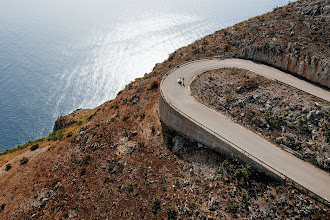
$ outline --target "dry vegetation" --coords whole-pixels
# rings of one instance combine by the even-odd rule
[[[277,9],[273,12],[217,32],[176,51],[164,62],[156,65],[153,71],[141,79],[137,79],[120,92],[115,99],[105,103],[93,110],[72,114],[58,121],[55,130],[60,129],[41,141],[31,143],[24,149],[1,156],[2,162],[0,184],[0,219],[62,219],[66,218],[83,219],[170,219],[180,218],[195,219],[268,218],[303,218],[324,219],[328,217],[328,207],[317,201],[304,190],[298,189],[289,183],[278,183],[240,163],[234,158],[225,158],[183,138],[168,130],[162,125],[157,114],[159,93],[159,83],[163,75],[173,67],[187,60],[195,58],[226,54],[233,54],[246,46],[271,40],[278,32],[285,45],[289,41],[302,37],[309,42],[306,50],[313,54],[320,54],[320,45],[327,37],[319,34],[316,41],[309,41],[311,30],[301,27],[301,19],[311,22],[315,22],[311,16],[307,15],[298,16],[292,12],[295,9],[290,6]],[[28,162],[22,165],[8,161],[22,151],[37,152],[42,149],[48,149],[41,153],[37,153],[33,156],[27,156]],[[290,36],[286,22],[295,24],[295,36]],[[324,33],[328,32],[322,22],[315,25]],[[30,151],[30,146],[39,143],[39,148],[34,151]],[[12,167],[5,172],[7,160]],[[322,52],[327,58],[329,49]],[[257,37],[258,33],[266,37]]]

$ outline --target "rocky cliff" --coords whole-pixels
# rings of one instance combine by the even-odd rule
[[[285,19],[277,26],[273,24],[270,26],[281,34],[281,30],[285,29],[286,24],[288,33],[291,39],[285,40],[277,36],[266,43],[260,45],[256,44],[247,47],[239,51],[236,56],[240,58],[249,59],[266,63],[297,75],[330,88],[330,76],[329,72],[330,68],[330,64],[329,57],[325,55],[329,52],[329,41],[330,1],[326,0],[327,1],[315,1],[297,2],[290,5],[291,7],[285,8],[286,11],[294,14],[298,19],[296,23],[285,22]],[[315,48],[315,51],[306,51],[306,47]],[[312,47],[308,45],[312,41]],[[325,54],[321,50],[327,50]],[[283,25],[284,27],[278,28]],[[290,10],[291,8],[295,10]]]
[[[237,55],[237,57],[266,63],[281,69],[300,76],[314,82],[327,87],[330,88],[330,76],[329,72],[330,68],[330,64],[328,60],[315,56],[301,56],[294,53],[296,51],[292,43],[288,43],[287,47],[271,43],[267,43],[260,46],[255,45],[242,49]]]

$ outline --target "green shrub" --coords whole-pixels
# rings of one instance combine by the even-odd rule
[[[250,167],[249,165],[243,166],[245,165],[241,165],[241,168],[237,168],[235,171],[235,173],[234,173],[236,177],[240,178],[243,177],[247,179],[249,178],[250,174]]]
[[[156,133],[155,132],[155,127],[153,123],[150,127],[152,134]]]
[[[235,202],[231,202],[229,205],[228,210],[229,208],[229,212],[234,213],[236,213],[237,212],[239,207],[237,203]]]
[[[152,210],[153,214],[157,214],[158,210],[160,210],[161,206],[160,205],[160,200],[158,196],[152,200],[153,205]]]
[[[2,204],[0,207],[0,211],[4,210],[6,205],[7,204]]]
[[[48,136],[47,140],[50,141],[52,141],[63,140],[64,138],[63,130],[61,130],[59,131],[50,133]]]
[[[20,165],[23,165],[28,163],[29,159],[27,157],[23,157],[20,161]]]
[[[131,184],[130,183],[127,187],[128,192],[131,193],[132,193],[134,189],[133,190],[133,185]]]
[[[146,114],[145,113],[144,111],[143,113],[137,114],[136,117],[140,117],[141,121],[142,120],[144,119]]]
[[[76,138],[72,138],[71,141],[72,144],[78,143],[78,140]]]
[[[90,115],[87,119],[89,121],[93,118],[94,114]]]
[[[119,107],[120,100],[116,100],[115,102],[114,100],[113,106],[112,104],[111,108],[118,109]]]
[[[62,132],[61,130],[58,134],[58,138],[59,140],[63,140],[64,138],[63,130]]]
[[[6,167],[5,170],[8,171],[12,168],[11,164],[9,162],[7,165],[6,163]]]
[[[122,121],[127,121],[127,120],[129,117],[130,116],[124,115]]]
[[[143,149],[145,145],[145,143],[143,141],[138,143],[140,149]]]
[[[32,151],[33,151],[39,148],[39,144],[37,144],[33,145],[30,149]]]
[[[177,219],[177,214],[178,216],[177,210],[174,204],[173,205],[172,203],[168,205],[167,209],[168,219]]]
[[[73,134],[73,132],[69,132],[66,136],[68,138],[72,136]]]
[[[83,122],[84,121],[80,120],[76,122],[76,125],[80,126],[81,124],[82,126]]]
[[[233,100],[233,98],[231,94],[228,94],[225,96],[226,100],[227,103],[231,103]]]
[[[53,132],[49,134],[47,140],[50,141],[57,141],[58,137],[57,138],[56,132]]]

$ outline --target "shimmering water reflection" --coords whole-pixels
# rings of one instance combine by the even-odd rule
[[[156,63],[162,62],[174,50],[208,34],[248,18],[271,10],[275,7],[286,4],[288,0],[207,0],[203,1],[191,0],[176,1],[172,0],[124,0],[120,1],[104,0],[58,0],[54,1],[34,0],[25,1],[13,0],[1,0],[0,6],[0,151],[18,144],[47,135],[51,130],[55,119],[60,115],[67,114],[78,108],[92,108],[114,97],[126,84],[150,71]]]

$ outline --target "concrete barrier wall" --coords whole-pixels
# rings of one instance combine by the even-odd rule
[[[224,139],[218,136],[206,128],[190,119],[182,114],[169,104],[161,94],[159,101],[159,113],[160,119],[164,124],[170,128],[191,139],[203,144],[216,151],[230,157],[234,154],[244,163],[249,164],[253,168],[274,178],[282,181],[284,177],[280,174],[261,163],[254,158],[248,155],[234,145],[228,142]]]

